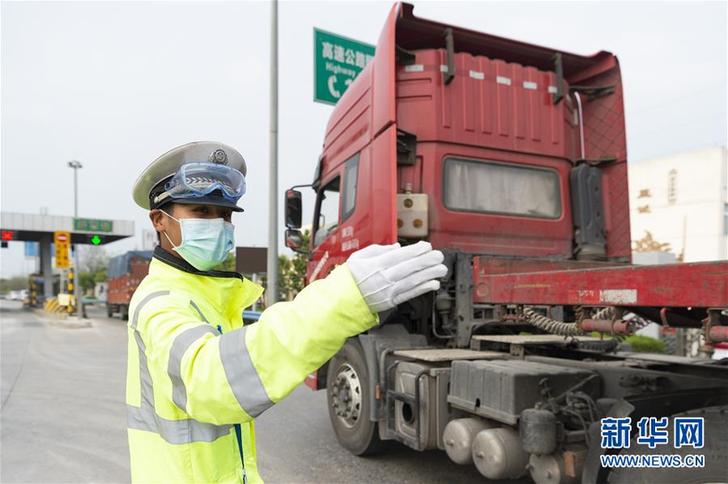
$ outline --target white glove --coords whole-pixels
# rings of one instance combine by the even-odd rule
[[[346,263],[371,311],[377,313],[390,309],[403,302],[430,291],[437,291],[440,287],[440,282],[435,279],[444,277],[447,273],[447,268],[442,262],[444,258],[440,251],[432,249],[431,243],[421,241],[415,244],[403,247],[398,243],[390,245],[372,245],[351,254]]]

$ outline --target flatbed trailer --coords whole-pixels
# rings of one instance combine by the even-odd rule
[[[704,311],[712,307],[721,307],[728,299],[728,261],[672,264],[652,266],[624,265],[579,268],[577,264],[565,265],[560,269],[553,268],[540,270],[531,263],[521,271],[513,265],[501,273],[503,261],[496,259],[487,260],[481,257],[474,260],[475,301],[508,302],[583,305],[595,306],[614,305],[636,308],[661,308],[675,306],[700,308]]]
[[[728,261],[647,266],[624,265],[578,268],[578,264],[567,264],[558,269],[561,264],[547,263],[549,267],[539,267],[531,261],[523,266],[520,272],[518,262],[514,261],[504,267],[503,260],[478,257],[473,262],[473,303],[580,306],[585,307],[613,307],[622,312],[629,311],[668,327],[704,328],[708,343],[726,342],[728,323],[722,310],[728,303]],[[593,320],[583,329],[622,334],[632,333],[627,326],[603,326]]]
[[[511,40],[415,17],[411,4],[395,4],[384,25],[372,60],[333,109],[311,187],[317,193],[310,247],[301,247],[301,193],[293,189],[286,191],[286,246],[308,254],[307,283],[324,276],[356,250],[371,244],[410,243],[425,239],[444,253],[448,272],[437,292],[427,294],[380,314],[380,326],[351,340],[306,382],[313,389],[326,389],[331,424],[341,445],[357,456],[386,451],[383,442],[392,439],[417,450],[441,449],[457,464],[474,466],[489,479],[531,478],[538,483],[726,482],[728,471],[728,361],[619,352],[620,341],[650,321],[669,327],[702,329],[704,350],[728,338],[728,261],[639,267],[632,265],[622,82],[617,57],[607,51],[585,56]],[[676,443],[679,423],[699,420],[705,425],[702,446],[659,445],[653,448],[638,442],[648,421],[656,420]],[[657,455],[680,465],[620,467],[604,457],[647,458]],[[608,445],[608,425],[630,424],[622,446]]]

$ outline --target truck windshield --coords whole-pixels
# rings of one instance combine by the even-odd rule
[[[447,158],[444,163],[444,205],[451,210],[492,213],[543,218],[558,218],[561,214],[561,205],[558,173],[552,170],[457,158]]]
[[[319,193],[318,210],[314,238],[314,246],[318,246],[326,237],[330,232],[336,228],[339,219],[340,193],[340,178],[337,177],[326,185]]]

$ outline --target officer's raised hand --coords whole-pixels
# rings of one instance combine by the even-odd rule
[[[371,245],[352,254],[346,263],[369,308],[376,314],[394,307],[403,302],[430,291],[437,291],[441,285],[437,279],[446,276],[447,268],[442,262],[444,258],[440,250],[433,250],[431,244],[422,240],[415,244],[401,247],[399,243],[388,245]]]

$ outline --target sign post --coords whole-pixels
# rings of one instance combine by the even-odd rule
[[[69,249],[71,238],[70,233],[65,231],[56,231],[54,234],[54,240],[56,259],[56,268],[67,269],[70,267]]]
[[[318,29],[314,28],[314,101],[329,104],[335,104],[358,75],[374,57],[375,47],[371,45]]]

